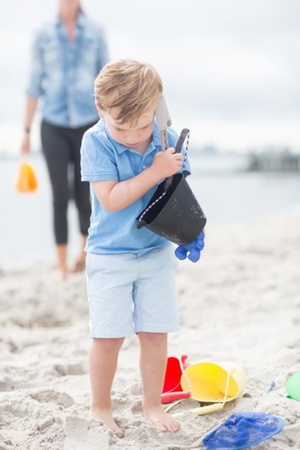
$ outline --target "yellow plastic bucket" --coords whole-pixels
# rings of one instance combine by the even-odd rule
[[[183,390],[186,391],[191,392],[191,398],[201,402],[215,403],[226,402],[233,400],[242,394],[246,386],[246,374],[243,368],[232,362],[222,362],[218,363],[210,362],[198,362],[191,365],[185,369],[181,377],[181,385]]]

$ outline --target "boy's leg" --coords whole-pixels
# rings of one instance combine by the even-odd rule
[[[124,436],[120,429],[113,418],[111,400],[111,389],[114,377],[116,371],[119,351],[125,338],[94,338],[91,345],[89,362],[91,386],[92,390],[92,400],[91,411],[94,417],[102,421],[113,431],[120,437]]]
[[[180,424],[171,416],[165,412],[161,404],[161,396],[164,382],[167,359],[167,333],[157,333],[139,332],[138,335],[140,343],[140,367],[143,385],[143,393],[144,397],[143,402],[144,415],[152,422],[158,431],[165,432],[175,432],[180,428]]]

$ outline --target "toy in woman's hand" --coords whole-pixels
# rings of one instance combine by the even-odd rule
[[[202,231],[195,240],[190,243],[186,245],[180,245],[176,248],[175,253],[176,257],[180,260],[184,260],[188,257],[189,260],[193,262],[197,262],[200,258],[200,256],[201,252],[204,247],[204,232]]]

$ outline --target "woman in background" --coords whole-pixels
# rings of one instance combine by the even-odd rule
[[[43,99],[41,130],[41,140],[52,188],[54,232],[60,277],[65,278],[68,272],[67,256],[68,230],[67,211],[70,192],[69,177],[72,181],[72,192],[78,212],[81,237],[80,251],[76,261],[70,272],[84,271],[85,265],[85,254],[84,249],[87,237],[91,212],[89,184],[80,181],[80,149],[83,133],[98,121],[98,115],[94,102],[93,89],[95,77],[108,60],[107,44],[102,28],[87,18],[78,0],[58,0],[58,14],[54,21],[43,25],[37,33],[33,42],[31,67],[27,91],[23,140],[21,146],[21,151],[24,155],[30,151],[30,131],[39,98]]]

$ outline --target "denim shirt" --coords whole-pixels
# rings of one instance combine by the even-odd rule
[[[49,123],[58,126],[74,128],[83,126],[97,121],[99,117],[94,102],[94,81],[100,70],[108,60],[108,52],[105,38],[102,28],[91,21],[83,14],[79,12],[75,32],[75,41],[69,41],[64,27],[59,18],[43,26],[37,33],[33,42],[31,70],[26,94],[30,98],[43,97],[42,118]]]

